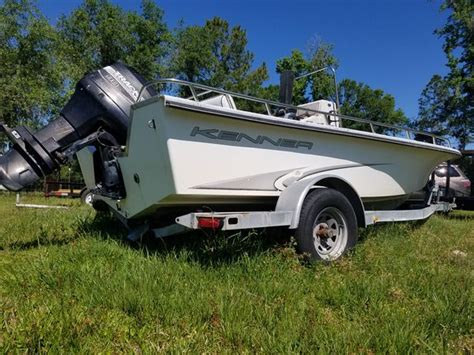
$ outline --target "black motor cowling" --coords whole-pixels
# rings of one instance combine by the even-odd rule
[[[5,132],[13,143],[13,148],[0,158],[0,184],[13,191],[17,191],[35,182],[41,177],[50,173],[65,161],[63,153],[74,143],[92,134],[101,128],[113,136],[118,144],[125,145],[131,106],[139,100],[146,99],[156,94],[152,88],[144,89],[139,99],[139,94],[145,83],[144,78],[133,69],[121,63],[116,63],[88,74],[79,81],[73,94],[57,118],[35,133],[30,132],[27,127],[17,127],[12,129],[0,123],[0,132]]]

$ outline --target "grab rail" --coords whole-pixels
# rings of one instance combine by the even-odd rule
[[[253,97],[248,95],[208,86],[203,84],[195,83],[173,78],[162,78],[148,83],[143,86],[139,92],[136,102],[141,100],[143,91],[151,86],[163,84],[168,84],[188,87],[192,96],[187,99],[193,100],[199,102],[199,97],[214,92],[223,95],[230,103],[230,99],[237,98],[261,104],[263,104],[269,116],[275,116],[272,112],[271,107],[289,109],[293,111],[302,111],[326,115],[337,118],[344,122],[344,120],[366,124],[370,127],[371,132],[377,134],[382,134],[375,131],[375,127],[381,127],[405,133],[407,139],[415,140],[414,138],[417,134],[432,138],[430,143],[437,145],[443,146],[442,144],[438,144],[437,141],[446,143],[448,147],[452,147],[450,141],[446,138],[427,132],[420,131],[406,127],[399,126],[355,117],[340,114],[332,112],[326,112],[304,107],[300,107],[275,101]],[[196,89],[205,91],[198,94]],[[357,128],[350,129],[362,130]],[[389,136],[387,133],[383,135]]]

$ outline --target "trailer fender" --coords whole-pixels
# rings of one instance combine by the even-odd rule
[[[356,191],[349,182],[339,176],[330,174],[323,174],[316,177],[308,178],[303,179],[292,184],[283,191],[278,199],[275,211],[278,212],[287,211],[291,211],[293,215],[289,228],[294,229],[298,227],[300,215],[304,200],[311,190],[319,188],[331,188],[343,193],[352,205],[354,209],[359,227],[366,227],[365,216],[365,212],[362,201]]]

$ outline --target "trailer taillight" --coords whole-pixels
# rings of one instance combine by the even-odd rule
[[[222,228],[224,223],[224,222],[223,218],[207,217],[199,217],[197,218],[198,222],[198,227],[203,229],[207,229],[218,230]]]

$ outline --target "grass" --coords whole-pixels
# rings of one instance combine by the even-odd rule
[[[0,353],[21,352],[157,352],[226,353],[241,352],[288,353],[292,352],[315,353],[465,353],[473,352],[473,291],[474,213],[458,212],[447,216],[437,215],[424,224],[388,224],[365,230],[357,247],[351,254],[332,264],[307,265],[296,255],[291,241],[256,232],[222,236],[194,235],[149,242],[145,246],[133,247],[120,240],[126,233],[112,218],[96,216],[91,209],[72,201],[70,210],[15,209],[13,195],[0,195]],[[39,197],[27,196],[23,202],[45,202]],[[63,203],[65,200],[47,200],[51,203]]]

